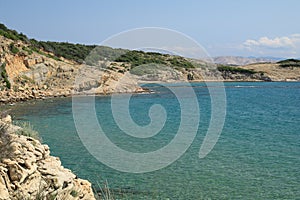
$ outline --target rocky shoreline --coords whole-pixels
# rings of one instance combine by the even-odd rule
[[[94,91],[78,92],[74,93],[73,91],[69,90],[60,90],[52,91],[44,90],[46,91],[36,89],[28,90],[24,90],[22,89],[18,91],[8,90],[0,91],[0,105],[7,104],[12,104],[20,102],[25,102],[31,100],[42,100],[51,98],[55,98],[70,97],[74,95],[78,96],[95,95],[99,95],[103,96],[110,95],[114,93],[135,93],[140,94],[144,93],[148,93],[152,92],[144,88],[138,87],[134,87],[134,88],[126,90],[127,91],[114,91],[100,92]],[[264,80],[252,80],[252,79],[239,81],[232,79],[223,80],[222,82],[299,82],[300,80],[283,80],[273,81],[267,78]],[[201,83],[205,81],[193,80],[192,79],[191,83]],[[219,80],[207,80],[204,82],[217,82],[221,80]],[[150,83],[166,83],[167,82],[158,81],[154,81]],[[183,81],[178,81],[176,82],[171,82],[174,83],[180,83]],[[144,82],[140,82],[143,83],[148,83],[150,82],[146,81]]]
[[[40,199],[74,199],[91,200],[95,199],[90,182],[79,178],[68,169],[67,169],[62,166],[59,158],[51,156],[49,147],[45,144],[41,144],[39,140],[16,133],[22,131],[22,128],[13,125],[9,116],[0,119],[0,148],[1,152],[0,159],[0,200]]]
[[[32,100],[43,100],[51,98],[60,98],[76,96],[87,96],[91,95],[102,96],[106,96],[111,94],[113,93],[93,93],[89,92],[85,93],[79,93],[73,94],[73,92],[71,91],[63,91],[52,93],[54,92],[42,91],[29,92],[29,91],[24,92],[4,91],[0,91],[0,105],[14,104],[15,103],[24,102]],[[123,92],[114,92],[122,94],[126,93],[132,93],[139,94],[148,93],[152,92],[147,90],[147,89],[138,88],[133,91]]]
[[[32,90],[32,91],[27,90],[25,91],[20,91],[16,92],[11,90],[8,90],[4,91],[0,91],[0,103],[5,104],[20,102],[22,102],[30,100],[42,99],[58,97],[64,97],[71,96],[71,92],[69,91],[63,91],[55,93],[54,93],[50,91]]]

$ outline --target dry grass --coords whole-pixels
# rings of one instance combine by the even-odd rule
[[[98,200],[114,200],[115,198],[114,199],[114,195],[113,193],[109,187],[107,180],[106,180],[103,185],[103,188],[98,182],[97,185],[99,189],[99,191],[97,191],[94,187],[95,193],[95,198]]]
[[[34,138],[35,139],[40,140],[40,137],[38,132],[34,130],[34,127],[28,122],[20,122],[16,124],[17,126],[21,127],[21,129],[17,131],[16,132],[17,135],[22,135]]]

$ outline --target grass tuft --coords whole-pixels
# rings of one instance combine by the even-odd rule
[[[21,123],[17,123],[16,125],[21,127],[22,128],[15,133],[18,135],[22,135],[34,138],[35,139],[40,140],[41,138],[40,139],[39,134],[38,132],[34,130],[33,126],[28,122],[19,122]]]
[[[97,184],[97,185],[99,189],[99,191],[97,191],[94,187],[95,193],[95,198],[98,200],[113,200],[115,199],[114,196],[109,187],[107,180],[106,180],[103,187],[98,183]]]

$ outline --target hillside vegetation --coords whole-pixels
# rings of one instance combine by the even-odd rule
[[[62,42],[38,41],[34,39],[30,39],[25,35],[22,33],[18,33],[17,31],[8,29],[4,24],[0,24],[0,35],[1,35],[7,38],[15,41],[19,40],[27,44],[27,48],[23,48],[23,50],[27,51],[29,53],[36,52],[42,54],[46,52],[50,54],[46,54],[47,56],[57,60],[61,57],[78,62],[78,63],[82,63],[87,56],[89,55],[90,51],[96,47],[95,45],[90,45],[74,44],[66,42]],[[13,54],[18,53],[19,50],[12,43],[11,45],[11,50]]]
[[[300,60],[290,59],[274,63],[260,63],[236,66],[231,66],[219,64],[215,64],[202,60],[198,60],[172,55],[155,52],[147,52],[93,45],[75,44],[64,42],[38,41],[34,39],[30,39],[25,35],[14,30],[8,29],[4,24],[0,24],[0,102],[10,102],[38,98],[44,98],[50,96],[66,96],[71,95],[73,91],[81,91],[92,90],[98,94],[108,94],[116,92],[128,92],[140,91],[139,82],[148,81],[163,81],[161,82],[184,81],[300,81]],[[74,88],[74,83],[75,79],[78,75],[83,76],[83,82]],[[116,88],[121,78],[126,82],[124,87]]]
[[[228,72],[235,73],[250,74],[255,74],[256,72],[254,70],[250,69],[246,69],[238,67],[229,66],[225,66],[221,65],[223,66],[218,66],[217,69],[221,72]]]
[[[2,63],[0,67],[0,83],[3,82],[5,83],[5,87],[9,89],[11,88],[11,85],[9,79],[8,81],[8,77],[5,67],[6,64],[4,63]],[[1,88],[2,83],[0,86]]]
[[[178,68],[186,68],[186,69],[195,67],[191,62],[186,59],[182,57],[177,56],[173,56],[166,54],[162,54],[155,52],[132,51],[131,51],[126,52],[128,53],[123,54],[114,61],[119,62],[125,62],[130,63],[133,68],[137,66],[148,64],[159,64],[171,67]]]
[[[58,60],[62,57],[66,59],[74,61],[78,63],[82,63],[85,61],[91,65],[96,65],[99,60],[104,60],[129,63],[133,67],[145,64],[153,63],[158,64],[162,64],[168,66],[183,68],[194,68],[193,64],[184,58],[183,57],[166,55],[154,52],[132,51],[127,50],[123,49],[114,49],[110,47],[91,45],[75,44],[64,42],[38,41],[34,39],[28,39],[28,37],[22,33],[18,33],[17,31],[8,29],[4,24],[0,24],[0,35],[15,41],[20,40],[28,45],[24,50],[30,53],[35,52],[45,55],[54,59]],[[12,53],[15,54],[19,52],[18,48],[11,44],[10,48]]]
[[[284,60],[277,62],[280,66],[281,67],[292,67],[290,68],[296,67],[300,67],[300,60],[294,59],[286,59],[288,60]]]

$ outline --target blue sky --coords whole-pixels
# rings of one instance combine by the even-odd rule
[[[99,44],[109,37],[120,32],[135,28],[150,27],[159,27],[171,29],[184,33],[200,43],[211,56],[233,55],[238,56],[251,56],[300,57],[300,0],[196,0],[153,0],[149,1],[143,0],[94,0],[90,1],[60,0],[43,1],[39,0],[18,1],[12,0],[1,0],[0,5],[0,22],[6,24],[8,27],[24,33],[30,37],[40,40],[63,41],[90,44]]]

